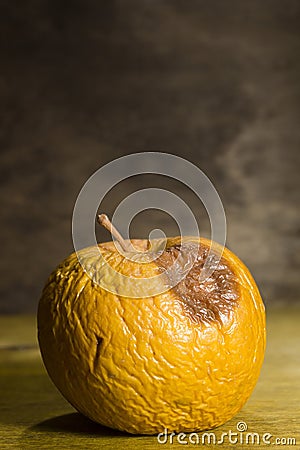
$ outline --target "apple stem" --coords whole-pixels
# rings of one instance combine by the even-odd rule
[[[126,252],[130,251],[130,244],[128,245],[119,232],[113,225],[106,214],[99,214],[97,218],[98,223],[108,230],[111,234],[113,236],[114,236],[119,243],[123,250]]]

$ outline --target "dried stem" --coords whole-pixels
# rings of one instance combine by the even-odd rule
[[[104,227],[110,232],[112,236],[114,236],[119,243],[123,250],[126,252],[130,251],[130,244],[126,243],[126,242],[123,238],[119,232],[113,225],[106,214],[100,214],[97,219],[98,223]]]

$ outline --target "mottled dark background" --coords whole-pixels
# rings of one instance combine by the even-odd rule
[[[71,214],[78,193],[85,180],[101,165],[122,155],[142,151],[163,151],[182,156],[200,166],[214,183],[223,201],[228,221],[228,244],[250,267],[268,304],[297,301],[299,290],[300,247],[299,242],[300,62],[300,4],[299,0],[156,1],[134,0],[30,0],[26,1],[0,0],[1,177],[1,312],[34,312],[47,275],[62,258],[72,251]],[[174,233],[174,224],[160,214],[153,212],[137,217],[132,234],[144,237],[151,228],[162,227],[168,235]],[[113,190],[103,207],[110,215],[120,199],[138,188],[151,185],[154,180],[146,176],[134,179]],[[203,222],[201,206],[189,191],[163,180],[157,184],[182,195]],[[99,239],[109,239],[105,230],[98,232]]]

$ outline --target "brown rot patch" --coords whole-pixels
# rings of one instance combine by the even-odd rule
[[[185,313],[192,321],[198,323],[215,321],[222,324],[222,318],[227,317],[236,305],[239,298],[239,287],[237,279],[231,268],[223,257],[219,258],[212,251],[209,255],[209,247],[203,244],[199,245],[191,242],[183,245],[175,245],[166,249],[156,261],[157,264],[163,272],[173,266],[176,272],[184,270],[188,263],[194,261],[192,266],[183,280],[176,284],[173,289],[182,302]],[[207,260],[206,268],[210,268],[212,273],[201,281],[200,275]]]

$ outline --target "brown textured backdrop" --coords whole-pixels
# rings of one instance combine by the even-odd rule
[[[1,175],[1,312],[30,312],[35,310],[42,286],[50,270],[72,250],[71,229],[71,213],[77,195],[84,181],[101,165],[124,154],[141,151],[163,151],[182,156],[199,165],[213,181],[223,200],[228,219],[228,244],[250,267],[268,304],[283,301],[297,301],[299,292],[300,244],[299,212],[300,92],[300,4],[298,0],[190,1],[92,0],[31,0],[24,2],[1,0],[0,6]],[[173,233],[173,224],[153,213],[136,221],[134,235],[145,235],[149,228],[163,225],[166,232]],[[109,215],[122,195],[150,184],[154,180],[137,178],[112,193],[105,207]],[[196,199],[186,191],[182,195],[197,210]],[[99,239],[108,239],[107,232],[99,231]]]

